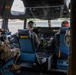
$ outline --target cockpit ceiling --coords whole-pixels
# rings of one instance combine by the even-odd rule
[[[11,7],[13,3],[13,0],[1,0],[0,3],[0,8],[1,10],[0,15],[2,18],[17,19],[31,18],[46,19],[46,20],[51,19],[55,19],[59,18],[66,17],[66,13],[63,15],[64,9],[64,5],[65,5],[64,1],[65,2],[64,0],[22,0],[26,9],[26,12],[23,14],[15,15],[11,14],[10,10],[11,12]],[[65,11],[66,12],[67,8]]]
[[[51,19],[61,18],[62,16],[62,11],[63,13],[62,7],[52,7],[48,8],[34,8],[28,9],[28,18],[32,17],[35,18],[48,19],[48,20]]]
[[[53,6],[63,5],[64,4],[64,0],[23,0],[25,7],[41,7],[46,6],[44,7]]]

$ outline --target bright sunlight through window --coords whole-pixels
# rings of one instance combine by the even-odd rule
[[[14,0],[11,10],[11,14],[14,15],[24,15],[25,13],[25,8],[23,2],[24,1],[18,0]]]

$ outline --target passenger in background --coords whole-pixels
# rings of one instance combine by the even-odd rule
[[[37,48],[40,44],[40,42],[36,33],[34,31],[33,33],[34,23],[33,21],[29,21],[28,24],[28,29],[33,32],[32,33],[34,36],[35,45]]]
[[[9,45],[8,46],[8,41],[6,37],[7,36],[1,35],[6,31],[1,29],[0,30],[0,59],[4,60],[5,62],[12,58],[12,57],[16,57],[13,65],[15,66],[12,68],[17,69],[21,67],[19,66],[17,66],[16,63],[20,55],[20,50],[17,48],[11,49]]]

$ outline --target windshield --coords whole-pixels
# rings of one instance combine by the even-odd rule
[[[36,21],[35,24],[36,22],[36,27],[48,27],[48,21]],[[61,25],[61,21],[51,21],[51,27],[60,27]]]
[[[9,27],[9,31],[13,32],[11,33],[13,34],[17,32],[19,28],[20,29],[23,29],[24,27],[24,20],[22,20],[16,19],[18,20],[15,19],[13,20],[9,20],[8,27]],[[35,27],[49,27],[48,22],[48,20],[33,20],[31,21],[35,22]],[[63,20],[51,20],[51,27],[61,27],[61,24]],[[31,20],[29,18],[29,20],[27,22]],[[69,23],[70,23],[70,21],[68,19]],[[70,25],[71,24],[69,24],[69,25]]]
[[[0,19],[0,29],[2,26],[2,19]]]
[[[48,20],[38,20],[33,22],[35,22],[35,27],[49,27],[48,22]],[[61,24],[63,20],[51,20],[50,23],[51,23],[51,27],[61,27]],[[70,23],[69,19],[68,22]]]
[[[24,23],[24,21],[22,20],[9,20],[8,24],[9,30],[10,32],[11,30],[12,34],[16,33],[18,30],[19,29],[23,29]]]

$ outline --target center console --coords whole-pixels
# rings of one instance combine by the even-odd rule
[[[53,54],[48,55],[47,53],[41,52],[43,53],[38,52],[36,55],[37,57],[37,61],[38,59],[39,64],[45,64],[47,70],[51,70],[50,69],[52,66],[53,58]]]

